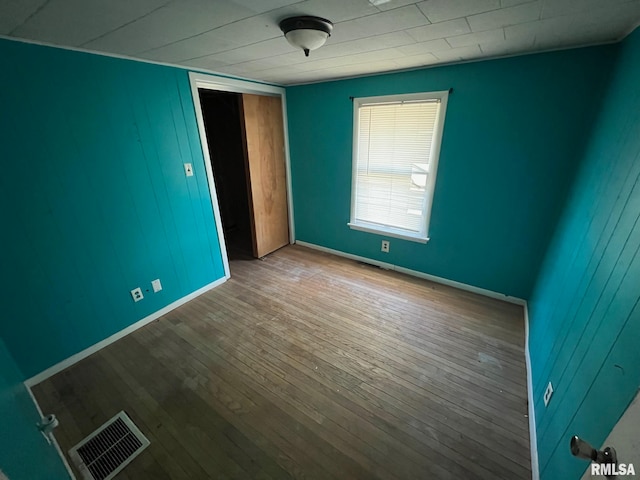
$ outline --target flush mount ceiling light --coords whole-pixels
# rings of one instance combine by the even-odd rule
[[[322,46],[331,34],[333,27],[333,23],[320,17],[308,16],[297,16],[284,19],[280,22],[279,26],[288,42],[294,47],[303,49],[305,56],[309,56],[309,51],[314,50]]]

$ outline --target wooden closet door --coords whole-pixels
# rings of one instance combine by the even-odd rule
[[[288,215],[285,160],[284,155],[284,131],[281,98],[277,97],[247,94],[243,94],[241,99],[244,116],[244,136],[246,156],[248,190],[252,221],[253,249],[254,256],[260,258],[289,243]]]

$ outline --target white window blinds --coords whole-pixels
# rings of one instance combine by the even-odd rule
[[[354,177],[352,197],[352,216],[350,226],[398,234],[427,240],[427,225],[434,184],[435,168],[442,128],[440,120],[442,104],[441,98],[427,98],[417,100],[368,103],[362,99],[356,105],[355,118],[356,122],[354,162]]]

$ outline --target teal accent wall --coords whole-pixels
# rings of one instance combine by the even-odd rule
[[[589,464],[570,455],[569,442],[572,435],[577,434],[599,447],[636,394],[640,380],[640,91],[640,29],[623,40],[611,82],[603,99],[597,121],[589,134],[580,169],[548,252],[529,305],[530,323],[530,344],[541,479],[578,479]],[[548,407],[544,407],[542,396],[548,380],[553,382],[555,391]]]
[[[22,374],[0,338],[0,471],[4,472],[11,480],[27,479],[32,480],[54,480],[69,479],[69,476],[54,446],[48,444],[36,427],[40,418],[35,406],[22,382]]]
[[[434,68],[287,88],[288,115],[296,239],[521,298],[529,298],[542,259],[582,153],[586,134],[597,110],[598,100],[614,58],[615,46],[598,47]],[[455,88],[449,99],[430,227],[430,241],[426,245],[392,238],[390,253],[380,253],[381,236],[349,229],[352,156],[352,102],[348,98],[442,90]]]
[[[0,333],[25,376],[29,377],[117,332],[182,297],[224,276],[223,268],[187,72],[172,68],[15,42],[0,40],[0,140],[2,171],[0,178],[0,249],[2,253],[1,302],[3,309]],[[134,304],[128,291],[139,286],[144,290],[145,299]],[[154,295],[150,281],[160,277],[164,290]],[[195,176],[185,177],[183,165],[186,161],[193,164]]]

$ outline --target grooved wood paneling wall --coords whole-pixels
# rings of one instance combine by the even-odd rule
[[[350,79],[288,88],[287,95],[293,198],[297,239],[311,243],[525,299],[529,298],[542,260],[562,208],[571,181],[579,164],[589,128],[598,111],[593,101],[601,97],[617,46],[604,46]],[[382,236],[350,229],[347,225],[350,216],[353,130],[353,105],[349,98],[446,90],[452,87],[455,91],[449,96],[427,245],[393,238],[389,254],[380,252]]]
[[[101,340],[224,275],[187,72],[178,69],[0,40],[0,106],[0,139],[3,173],[0,177],[0,247],[3,273],[0,288],[3,310],[0,332],[25,376],[31,376]],[[145,299],[134,304],[128,291],[142,287]],[[165,289],[154,295],[150,281],[159,278]],[[186,178],[182,165],[186,162],[192,163],[196,175]]]
[[[640,298],[640,95],[640,31],[636,31],[622,43],[607,94],[603,97],[599,116],[585,149],[583,161],[530,304],[530,341],[540,467],[543,479],[578,478],[588,465],[570,456],[569,441],[571,435],[578,434],[596,445],[601,444],[635,395],[640,381],[640,309],[638,305]],[[543,403],[543,394],[548,380],[553,382],[555,391],[547,409]]]

